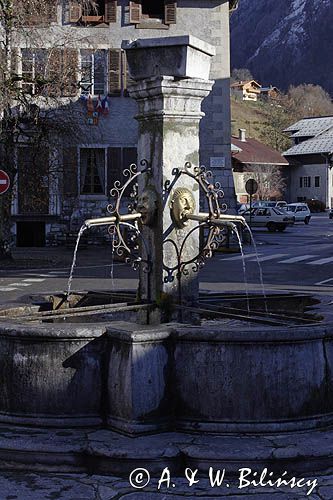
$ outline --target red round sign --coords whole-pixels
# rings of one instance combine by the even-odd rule
[[[10,185],[10,179],[8,175],[5,171],[1,170],[0,171],[0,194],[3,194],[9,189]]]

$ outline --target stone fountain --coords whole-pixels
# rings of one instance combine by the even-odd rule
[[[28,445],[17,437],[14,445],[0,445],[0,463],[9,467],[23,466],[43,470],[86,470],[105,473],[127,473],[138,461],[160,472],[166,464],[177,471],[187,466],[207,467],[223,463],[232,471],[238,469],[239,464],[257,466],[263,465],[305,472],[319,470],[327,464],[332,436],[328,428],[333,422],[333,344],[329,314],[319,306],[312,315],[305,311],[317,302],[309,297],[291,296],[288,302],[284,296],[267,297],[270,314],[263,313],[262,298],[251,297],[255,318],[247,316],[242,297],[200,296],[197,271],[226,237],[226,232],[243,223],[242,218],[226,214],[221,186],[213,182],[209,172],[199,165],[199,124],[202,117],[201,104],[214,84],[208,79],[213,47],[190,36],[123,42],[132,76],[135,81],[129,94],[138,104],[139,141],[138,148],[139,166],[129,166],[126,184],[116,183],[112,192],[116,199],[108,217],[86,220],[86,228],[106,225],[113,236],[116,251],[128,257],[139,270],[139,287],[136,299],[129,302],[125,293],[118,293],[118,302],[73,293],[69,300],[58,294],[40,299],[39,303],[8,305],[1,310],[0,335],[0,424],[20,436],[28,425],[33,438]],[[138,242],[139,254],[130,244],[124,230],[133,232]],[[132,192],[130,210],[123,209],[126,188]],[[326,321],[319,322],[319,313],[326,316]],[[74,315],[76,323],[64,321]],[[202,319],[202,312],[214,320]],[[316,429],[320,429],[320,439],[316,440]],[[312,446],[305,446],[311,437]]]

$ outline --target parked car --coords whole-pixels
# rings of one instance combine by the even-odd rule
[[[290,203],[292,204],[288,204],[285,210],[290,214],[294,214],[295,222],[304,222],[305,224],[309,224],[311,217],[311,213],[309,208],[307,204],[305,203]]]
[[[272,232],[277,231],[281,232],[285,230],[287,226],[290,226],[294,224],[295,218],[283,210],[275,207],[267,207],[265,208],[262,207],[258,208],[253,208],[250,215],[250,210],[243,213],[243,215],[247,223],[251,222],[251,226],[256,227],[267,227],[268,231]]]
[[[242,215],[245,211],[249,210],[250,206],[249,203],[247,203],[239,204],[241,203],[237,204],[237,211],[239,215]]]

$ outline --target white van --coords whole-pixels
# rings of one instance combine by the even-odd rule
[[[311,213],[309,208],[307,204],[305,203],[292,203],[287,205],[284,209],[288,212],[293,214],[295,219],[295,222],[304,222],[305,224],[309,224],[311,217]]]

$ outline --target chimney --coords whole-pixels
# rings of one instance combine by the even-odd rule
[[[246,129],[241,129],[240,127],[239,132],[239,140],[242,142],[246,142]]]

